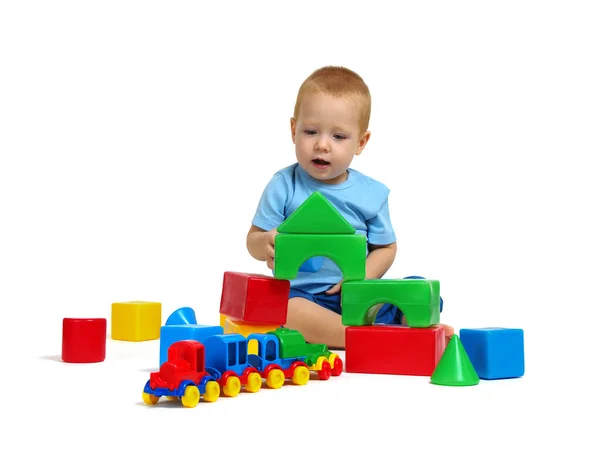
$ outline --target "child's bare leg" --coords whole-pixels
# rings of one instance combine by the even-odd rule
[[[334,348],[341,349],[345,347],[345,328],[342,324],[340,315],[306,299],[301,297],[296,297],[289,300],[286,327],[297,330],[304,335],[306,341],[310,343],[319,343],[328,345],[329,348]]]

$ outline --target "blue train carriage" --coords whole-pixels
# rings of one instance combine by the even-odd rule
[[[236,397],[240,392],[243,385],[246,391],[251,393],[258,392],[262,386],[262,377],[258,369],[248,362],[248,346],[246,337],[240,334],[219,334],[208,337],[204,342],[206,357],[206,369],[216,380],[221,387],[224,395],[230,397]]]
[[[268,387],[275,389],[282,387],[286,379],[291,379],[293,383],[301,385],[306,384],[310,378],[310,371],[305,362],[299,359],[281,360],[279,353],[279,340],[275,335],[253,334],[247,338],[240,334],[222,334],[212,336],[206,339],[204,343],[206,351],[206,370],[215,377],[222,388],[223,394],[227,396],[236,396],[244,385],[247,392],[257,392],[261,387],[264,378]],[[258,343],[254,350],[259,354],[249,354],[249,342],[251,338]]]
[[[143,390],[142,397],[145,404],[154,405],[159,401],[160,397],[164,396],[171,400],[181,400],[183,406],[190,408],[196,407],[201,398],[206,402],[214,402],[220,397],[220,386],[215,377],[208,373],[205,367],[205,348],[200,342],[192,340],[184,340],[173,343],[168,350],[168,358],[160,367],[159,372],[152,372]]]
[[[323,344],[308,344],[301,333],[297,330],[281,327],[264,334],[252,334],[248,336],[248,343],[257,342],[257,347],[253,348],[258,353],[249,355],[249,362],[257,368],[267,380],[269,386],[269,371],[279,366],[283,373],[272,373],[278,377],[272,379],[273,387],[281,387],[286,378],[291,378],[295,384],[306,384],[310,378],[310,371],[316,371],[320,380],[327,380],[332,376],[340,376],[343,370],[343,363],[339,355],[333,353]]]

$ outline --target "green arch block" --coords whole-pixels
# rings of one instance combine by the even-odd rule
[[[346,235],[318,234],[277,234],[275,238],[275,257],[273,274],[275,278],[292,280],[296,278],[299,269],[303,262],[309,258],[316,256],[324,256],[336,263],[342,273],[344,280],[361,280],[365,278],[366,258],[366,237],[360,234]]]
[[[374,305],[382,303],[390,303],[400,308],[405,315],[408,327],[428,327],[440,323],[440,284],[438,280],[407,279],[389,280],[371,279],[359,281],[345,281],[342,285],[341,295],[342,317],[342,323],[346,326],[355,326],[370,325],[374,323],[377,312],[369,309]]]

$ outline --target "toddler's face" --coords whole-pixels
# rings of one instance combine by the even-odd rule
[[[332,184],[341,183],[347,179],[346,171],[355,156],[361,153],[370,136],[370,132],[360,133],[359,122],[360,114],[358,105],[349,98],[335,98],[323,93],[309,93],[303,98],[297,119],[292,118],[291,122],[292,138],[295,144],[296,156],[300,166],[315,179]]]

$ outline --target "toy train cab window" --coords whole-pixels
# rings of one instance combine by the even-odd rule
[[[181,342],[178,346],[178,348],[173,348],[168,351],[168,362],[178,365],[182,365],[189,364],[190,369],[196,373],[200,373],[205,371],[205,354],[204,345],[193,342]]]
[[[274,361],[277,359],[278,349],[276,343],[279,340],[275,338],[269,338],[263,342],[259,342],[255,339],[250,340],[249,345],[249,349],[248,351],[251,355],[253,353],[258,356],[263,358],[268,361]]]

